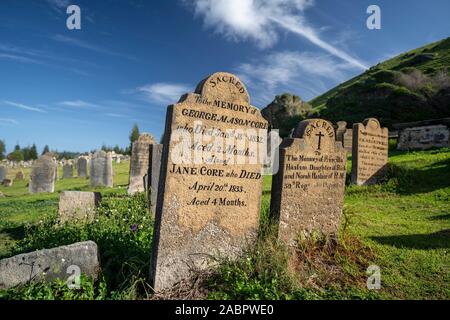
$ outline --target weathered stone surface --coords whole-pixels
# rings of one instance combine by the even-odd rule
[[[100,150],[94,153],[90,162],[90,183],[92,187],[102,186],[111,187],[113,186],[113,179],[112,158],[111,153]]]
[[[387,171],[388,155],[388,135],[389,133],[387,128],[381,128],[379,121],[374,118],[370,118],[361,123],[356,123],[353,127],[353,140],[352,163],[352,182],[357,185],[366,185],[375,184],[384,179]]]
[[[433,125],[431,126],[425,126],[408,128],[401,130],[399,135],[397,147],[398,150],[424,150],[429,149],[435,147],[449,147],[449,137],[450,133],[448,127],[444,125]]]
[[[155,143],[154,139],[150,134],[144,133],[139,136],[138,140],[133,143],[132,148],[132,153],[130,165],[129,184],[128,190],[128,194],[133,194],[138,192],[142,192],[146,191],[146,187],[144,184],[144,176],[148,173],[149,167],[149,150],[151,144]]]
[[[331,123],[321,119],[309,119],[301,122],[294,132],[293,138],[284,139],[280,149],[280,171],[273,177],[272,184],[271,214],[279,223],[278,238],[288,245],[294,245],[299,236],[307,237],[317,233],[327,237],[336,238],[339,229],[343,206],[346,171],[346,154],[341,142],[335,140],[335,132]]]
[[[68,163],[63,165],[63,178],[65,179],[72,178],[73,176],[73,165]]]
[[[73,273],[71,266],[75,266],[79,267],[82,273],[97,279],[100,269],[99,255],[97,245],[91,241],[87,241],[50,249],[46,249],[29,253],[17,255],[10,258],[0,260],[0,289],[6,289],[25,284],[31,281],[51,281],[56,279],[67,280]]]
[[[88,159],[85,157],[79,157],[77,161],[77,176],[80,177],[87,177],[88,175]]]
[[[13,185],[13,180],[9,179],[5,179],[2,181],[2,185],[5,187],[12,187]]]
[[[233,259],[256,240],[259,227],[259,215],[262,190],[262,164],[257,161],[258,155],[253,152],[245,153],[252,139],[254,145],[266,151],[268,122],[261,116],[259,109],[250,105],[247,90],[241,81],[235,76],[228,73],[216,73],[202,81],[197,87],[196,92],[184,95],[177,104],[169,106],[167,112],[156,214],[151,269],[154,290],[158,291],[169,288],[180,280],[187,280],[192,269],[205,270],[217,263],[211,258],[221,256]],[[179,139],[182,132],[186,133],[191,142],[185,142],[189,151],[184,162],[177,158],[178,153],[181,145]],[[223,144],[225,139],[217,139],[228,132],[232,135],[227,149]],[[236,164],[235,152],[242,155],[242,163]],[[194,132],[205,135],[197,141]],[[198,151],[202,151],[200,159],[193,159]],[[248,129],[252,129],[250,136]]]
[[[163,146],[162,144],[152,144],[150,147],[150,161],[148,173],[148,179],[149,187],[148,185],[149,199],[149,204],[150,202],[149,208],[153,216],[155,215],[158,195],[158,187],[160,175],[161,161]]]
[[[7,172],[7,167],[2,165],[0,165],[0,184],[5,178],[6,180]]]
[[[337,122],[336,135],[336,141],[340,141],[343,145],[344,138],[344,135],[347,130],[347,122],[345,121],[339,121]]]
[[[353,137],[353,129],[347,129],[343,136],[343,146],[347,153],[352,153]]]
[[[15,176],[15,179],[13,180],[18,181],[23,181],[24,179],[24,172],[22,171],[18,171]]]
[[[33,165],[31,175],[30,177],[29,190],[30,193],[54,192],[54,185],[56,178],[57,165],[53,158],[48,155],[42,155]]]
[[[95,192],[63,191],[65,192],[61,192],[59,202],[59,221],[63,223],[71,221],[91,221],[95,216],[95,211],[98,206],[101,199],[101,193]]]

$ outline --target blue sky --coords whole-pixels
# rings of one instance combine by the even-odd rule
[[[17,142],[22,146],[36,143],[40,152],[46,143],[54,150],[89,151],[104,144],[126,146],[132,123],[137,123],[142,131],[149,132],[159,139],[163,131],[166,106],[177,101],[181,94],[193,90],[200,80],[215,71],[226,71],[238,74],[247,85],[254,105],[263,109],[278,94],[288,91],[309,100],[377,63],[400,53],[449,36],[450,24],[450,0],[421,1],[309,0],[181,0],[156,1],[136,0],[75,0],[2,0],[0,4],[0,139],[5,140],[9,152]],[[66,26],[66,7],[76,3],[81,9],[81,30],[68,30]],[[367,6],[375,4],[381,8],[381,30],[370,30],[366,28]]]

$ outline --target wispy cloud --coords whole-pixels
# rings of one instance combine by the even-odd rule
[[[260,106],[264,106],[271,102],[275,95],[287,91],[299,95],[306,100],[318,95],[327,89],[325,82],[341,83],[348,75],[347,70],[350,64],[346,62],[341,62],[329,54],[305,53],[285,51],[264,56],[249,63],[244,63],[238,66],[235,71],[240,78],[247,84],[252,94],[252,100]]]
[[[280,31],[287,31],[302,37],[306,39],[315,45],[333,55],[360,69],[367,69],[366,64],[321,38],[318,31],[307,23],[304,13],[304,11],[315,3],[311,0],[193,0],[195,15],[203,17],[205,26],[213,29],[218,33],[222,34],[227,38],[233,40],[244,40],[251,39],[257,42],[260,47],[265,48],[273,46],[278,40]],[[185,4],[193,2],[184,0]]]
[[[3,99],[3,104],[14,107],[29,111],[43,113],[45,113],[48,112],[42,109],[30,106],[20,103],[4,100]]]
[[[70,107],[83,108],[104,108],[104,107],[98,104],[81,100],[67,100],[69,101],[65,101],[59,102],[59,105]]]
[[[116,118],[128,118],[128,116],[120,114],[114,113],[105,113],[106,116]]]
[[[189,86],[183,84],[171,83],[153,83],[155,84],[150,84],[137,88],[136,91],[144,95],[144,97],[152,102],[164,104],[168,104],[177,102],[183,94],[193,91]]]
[[[16,125],[19,123],[16,120],[8,118],[0,118],[0,125],[8,125],[8,126],[12,125]]]
[[[68,0],[46,0],[48,4],[52,7],[51,8],[58,12],[61,12],[63,9],[65,13],[65,9],[72,3]]]
[[[132,61],[138,62],[139,61],[136,57],[116,52],[101,46],[94,44],[88,42],[80,39],[59,34],[54,35],[50,38],[56,41],[74,46],[95,52],[112,56],[120,57],[128,59]]]

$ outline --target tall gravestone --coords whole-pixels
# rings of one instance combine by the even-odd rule
[[[148,187],[147,185],[149,196],[149,207],[153,216],[155,215],[158,195],[158,187],[160,175],[161,161],[163,145],[161,144],[152,144],[150,147],[149,157],[148,180]]]
[[[6,180],[7,170],[6,166],[0,165],[0,184],[5,178]]]
[[[79,157],[77,161],[77,176],[79,177],[86,178],[88,175],[88,162],[87,158],[83,157]]]
[[[183,95],[177,104],[169,106],[167,111],[156,213],[151,269],[154,291],[160,291],[168,288],[182,280],[189,280],[192,269],[203,270],[211,268],[216,262],[214,258],[221,257],[236,258],[250,245],[254,243],[258,235],[260,204],[262,189],[262,166],[254,147],[266,150],[268,122],[260,115],[260,110],[250,104],[249,96],[243,83],[234,75],[221,72],[212,75],[199,83],[195,92]],[[228,137],[228,142],[224,144],[223,137]],[[187,153],[179,152],[188,149]]]
[[[33,163],[32,171],[30,176],[29,191],[31,193],[54,192],[56,176],[57,165],[54,160],[50,155],[43,155]]]
[[[144,184],[144,176],[148,173],[149,165],[149,154],[150,146],[155,143],[154,138],[150,135],[146,133],[140,135],[137,141],[132,144],[132,153],[130,165],[129,184],[128,190],[128,194],[133,194],[138,192],[142,192],[146,191],[146,187]]]
[[[353,127],[353,140],[352,163],[352,183],[359,185],[366,185],[375,184],[384,179],[387,171],[388,155],[388,128],[382,128],[378,120],[374,118],[370,118],[361,123],[356,123]]]
[[[284,139],[280,147],[280,168],[277,174],[273,177],[272,184],[271,214],[279,223],[278,238],[288,245],[294,245],[299,236],[308,237],[312,234],[317,233],[329,237],[336,238],[339,228],[342,213],[346,173],[346,154],[341,142],[335,140],[335,132],[332,124],[325,120],[319,119],[309,119],[301,122],[295,130],[291,138]]]
[[[69,163],[65,163],[63,167],[63,178],[65,179],[72,178],[73,176],[73,165]]]
[[[351,154],[352,153],[353,137],[353,129],[346,129],[346,131],[343,136],[343,144],[344,148],[347,152]]]
[[[94,153],[90,162],[90,183],[91,187],[96,187],[100,186],[111,187],[113,186],[113,177],[112,160],[112,156],[110,152],[106,153],[105,151],[101,150]]]

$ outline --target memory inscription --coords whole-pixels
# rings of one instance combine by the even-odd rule
[[[353,127],[352,171],[352,182],[357,185],[365,185],[376,184],[385,177],[387,171],[388,155],[388,128],[381,128],[379,121],[374,118],[370,118],[361,123],[356,123]]]
[[[248,246],[256,240],[259,224],[259,216],[262,187],[262,164],[259,160],[259,151],[266,150],[268,124],[261,115],[259,110],[249,104],[249,96],[243,83],[234,75],[221,72],[212,75],[200,83],[195,92],[183,96],[178,103],[168,108],[159,181],[151,274],[156,292],[163,290],[182,280],[189,280],[191,269],[203,270],[211,267],[215,261],[211,257],[224,257],[235,258]]]
[[[313,232],[329,237],[336,237],[339,228],[343,205],[346,170],[346,154],[341,142],[335,140],[335,130],[330,122],[320,119],[309,119],[301,122],[294,132],[292,138],[285,139],[280,147],[280,171],[273,177],[272,184],[271,215],[279,222],[278,238],[288,245],[295,245],[295,241],[301,237],[309,237]]]

